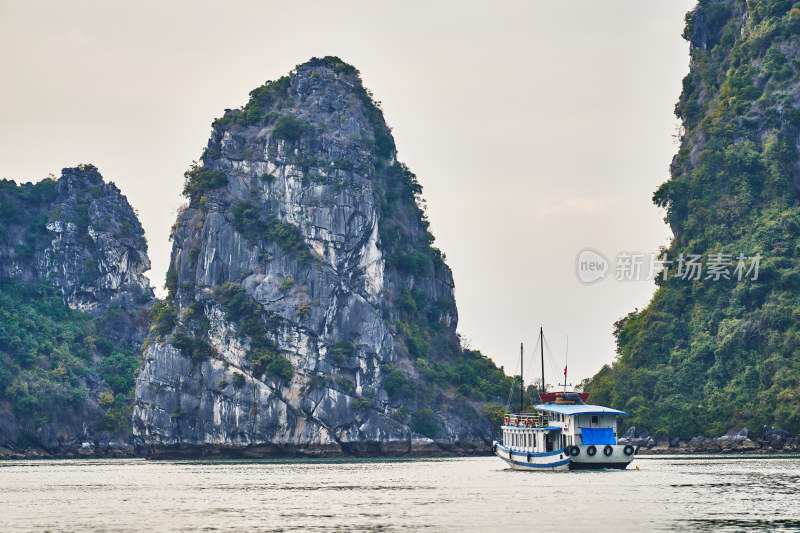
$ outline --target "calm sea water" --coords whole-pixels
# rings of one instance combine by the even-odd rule
[[[656,458],[638,457],[627,471],[543,473],[519,472],[506,469],[503,462],[492,457],[455,459],[306,461],[203,461],[87,460],[0,462],[0,531],[138,531],[389,531],[393,530],[564,531],[782,531],[800,531],[800,457],[762,457],[664,456]]]

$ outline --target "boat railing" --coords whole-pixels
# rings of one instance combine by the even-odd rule
[[[515,414],[509,413],[504,414],[504,425],[515,427],[530,427],[537,428],[549,426],[549,419],[546,415],[539,413],[517,413]]]

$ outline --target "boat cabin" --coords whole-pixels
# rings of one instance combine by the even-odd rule
[[[603,406],[582,404],[563,404],[549,403],[535,406],[535,409],[540,412],[548,421],[548,426],[557,426],[561,431],[559,436],[561,440],[560,447],[588,445],[613,445],[617,443],[617,416],[627,416],[627,413]]]
[[[556,451],[562,449],[562,427],[550,423],[550,418],[546,413],[529,413],[506,414],[502,428],[502,442],[504,446],[516,452],[545,453]]]

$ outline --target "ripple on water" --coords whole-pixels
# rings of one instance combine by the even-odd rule
[[[641,470],[549,473],[510,471],[496,457],[429,460],[196,461],[154,462],[139,460],[48,461],[9,461],[0,464],[0,532],[29,531],[216,531],[392,531],[408,529],[465,530],[528,529],[545,519],[549,530],[586,531],[655,530],[742,531],[791,531],[800,529],[800,510],[795,503],[800,495],[800,460],[796,457],[676,457],[635,459]]]

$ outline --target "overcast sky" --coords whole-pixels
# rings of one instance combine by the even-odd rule
[[[586,246],[613,260],[619,252],[654,252],[670,238],[661,210],[651,203],[652,192],[668,177],[668,165],[676,150],[674,108],[688,64],[688,44],[681,39],[685,13],[696,3],[688,0],[617,0],[333,2],[209,1],[0,1],[0,177],[35,182],[68,166],[91,162],[127,196],[145,226],[153,267],[149,274],[153,285],[161,288],[170,257],[169,230],[179,206],[184,171],[200,156],[215,117],[246,102],[249,91],[314,56],[335,55],[356,66],[382,106],[395,136],[400,160],[408,164],[423,186],[433,232],[454,273],[461,335],[512,373],[517,367],[520,341],[532,349],[541,324],[554,352],[556,369],[547,364],[547,380],[560,377],[569,336],[569,375],[573,384],[614,360],[613,322],[648,301],[655,287],[650,281],[621,282],[609,278],[586,286],[576,276],[576,256]]]

